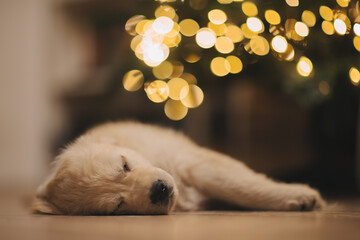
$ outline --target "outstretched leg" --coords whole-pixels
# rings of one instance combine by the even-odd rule
[[[199,147],[192,150],[183,156],[189,158],[183,166],[183,180],[189,182],[206,195],[212,198],[228,202],[245,208],[261,210],[291,210],[295,211],[300,210],[311,210],[321,208],[325,203],[318,191],[313,189],[306,185],[300,184],[289,184],[278,182],[268,178],[264,175],[255,172],[242,163],[228,156],[208,149]]]

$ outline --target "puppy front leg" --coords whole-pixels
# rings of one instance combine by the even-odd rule
[[[249,168],[243,163],[223,154],[204,148],[195,148],[187,157],[191,159],[188,165],[184,169],[187,174],[184,180],[188,181],[205,194],[212,198],[225,201],[245,208],[263,210],[291,210],[295,211],[302,210],[311,210],[321,208],[325,203],[320,196],[319,192],[306,185],[298,184],[288,184],[274,181],[261,174],[255,172]]]

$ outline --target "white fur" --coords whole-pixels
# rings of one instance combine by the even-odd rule
[[[37,200],[34,205],[34,210],[38,212],[78,214],[109,213],[114,206],[109,206],[107,202],[112,201],[114,195],[109,194],[101,189],[112,189],[111,184],[118,184],[111,177],[111,183],[106,182],[104,176],[113,174],[111,169],[116,167],[116,159],[121,155],[126,157],[134,170],[125,179],[131,179],[132,174],[136,176],[136,180],[128,180],[132,187],[127,185],[125,180],[119,180],[121,184],[120,192],[129,192],[128,196],[118,193],[124,198],[137,195],[129,190],[141,181],[144,190],[156,178],[166,179],[168,183],[174,185],[175,195],[173,205],[166,209],[154,209],[145,202],[146,194],[134,198],[128,211],[130,213],[137,209],[135,213],[166,213],[172,210],[183,211],[193,211],[205,209],[207,200],[215,200],[249,209],[260,210],[311,210],[321,208],[325,203],[318,192],[306,185],[296,184],[287,184],[274,181],[250,169],[241,162],[228,156],[197,145],[181,133],[166,128],[134,122],[117,122],[101,125],[89,130],[72,144],[58,157],[58,161],[53,173],[45,183],[39,187]],[[94,198],[98,195],[108,196],[98,200],[99,204],[93,202],[85,203],[90,207],[79,210],[73,210],[74,206],[63,202],[78,201],[69,194],[61,199],[67,189],[53,190],[61,185],[64,189],[68,185],[62,184],[68,176],[72,176],[77,182],[87,178],[92,174],[100,175],[98,182],[86,182],[90,187],[94,185],[94,190],[99,192]],[[57,210],[49,211],[48,204]],[[115,214],[127,213],[124,209]],[[46,208],[41,207],[45,198]],[[81,186],[75,194],[82,192]],[[135,174],[141,170],[141,174]]]

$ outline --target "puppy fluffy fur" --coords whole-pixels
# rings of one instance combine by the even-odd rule
[[[80,215],[105,214],[166,214],[172,211],[190,211],[205,210],[208,202],[213,200],[248,209],[259,210],[269,210],[292,211],[321,209],[325,204],[318,191],[306,185],[298,184],[288,184],[274,181],[250,169],[243,163],[228,156],[197,145],[181,133],[167,128],[133,122],[117,122],[101,125],[91,129],[72,143],[57,157],[53,171],[45,182],[39,186],[33,205],[33,211],[38,213]]]

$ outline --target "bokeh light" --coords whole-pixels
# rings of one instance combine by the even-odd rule
[[[265,13],[265,18],[267,22],[273,25],[277,25],[281,23],[281,18],[280,16],[276,11],[272,10],[266,10]]]
[[[192,19],[183,19],[179,24],[180,28],[180,32],[185,36],[190,37],[195,35],[199,29],[199,24],[197,22]]]
[[[127,21],[125,25],[125,29],[130,35],[135,36],[137,33],[135,29],[137,24],[145,19],[145,16],[141,15],[136,15],[132,17]]]
[[[227,16],[224,11],[217,9],[213,9],[215,10],[211,10],[208,14],[208,17],[210,21],[211,22],[218,25],[218,24],[222,24],[223,23],[227,20]]]
[[[316,18],[315,14],[312,11],[306,10],[304,11],[303,12],[301,18],[304,23],[309,27],[311,27],[315,26],[316,22]]]
[[[186,81],[187,81],[188,84],[197,84],[197,80],[195,76],[194,75],[190,73],[184,72],[180,77]]]
[[[170,99],[165,103],[164,107],[164,111],[167,117],[172,120],[177,121],[182,119],[186,116],[188,112],[188,108],[181,103],[183,102],[179,101]]]
[[[328,83],[327,82],[322,80],[322,81],[319,82],[318,89],[321,94],[325,96],[329,95],[330,91],[330,87]]]
[[[176,15],[175,9],[168,5],[162,5],[158,7],[155,11],[155,17],[158,18],[164,16],[169,18],[173,20],[174,20],[174,19]]]
[[[256,55],[263,56],[269,53],[270,47],[268,42],[265,38],[260,36],[256,36],[250,40],[250,47],[251,49]]]
[[[336,2],[337,2],[339,6],[344,7],[348,7],[349,3],[351,0],[336,0]]]
[[[229,55],[231,56],[227,56],[226,59],[229,62],[230,66],[230,73],[235,74],[236,74],[242,71],[243,67],[242,61],[237,57],[235,56]]]
[[[313,65],[311,61],[311,60],[306,57],[301,57],[298,62],[296,68],[298,73],[302,76],[306,77],[310,75],[313,70]]]
[[[242,4],[242,10],[245,15],[249,17],[253,17],[257,15],[258,14],[258,10],[256,5],[252,2],[247,1]]]
[[[353,44],[356,50],[360,52],[360,37],[356,36],[355,36],[353,40]]]
[[[168,84],[169,90],[169,97],[174,100],[180,100],[180,93],[183,87],[188,86],[188,82],[185,80],[181,78],[174,78],[170,80],[169,80]]]
[[[351,67],[349,71],[349,76],[351,81],[353,85],[358,86],[360,82],[360,73],[358,69],[354,67]]]
[[[320,15],[324,20],[331,21],[333,20],[334,16],[332,9],[326,6],[320,6],[319,11]]]
[[[141,71],[139,70],[131,70],[124,75],[123,80],[123,84],[124,88],[128,91],[136,91],[140,89],[143,85],[144,79],[144,77]]]
[[[323,21],[321,26],[324,33],[328,35],[333,35],[335,32],[334,26],[333,23],[332,23],[328,21]]]
[[[156,103],[164,102],[168,97],[169,95],[169,88],[166,82],[165,82],[161,80],[156,80],[150,83],[148,82],[144,84],[146,94],[150,100]]]
[[[154,30],[156,32],[160,34],[165,34],[169,32],[170,32],[173,27],[174,23],[169,17],[162,16],[158,18],[153,22],[152,27]]]
[[[219,36],[224,35],[227,31],[227,27],[225,23],[221,24],[218,25],[211,22],[208,23],[208,28],[209,28],[215,32],[216,36]]]
[[[309,32],[309,28],[308,27],[305,23],[301,22],[297,22],[294,27],[295,31],[299,36],[304,37],[308,36]]]
[[[241,30],[238,26],[231,24],[227,24],[227,30],[225,34],[226,37],[230,38],[233,42],[234,43],[241,42],[244,38],[244,36]]]
[[[273,50],[279,53],[281,53],[285,52],[288,46],[287,40],[282,36],[280,36],[278,35],[273,38],[271,42],[271,46]]]
[[[223,36],[222,37],[218,37],[216,40],[215,47],[218,52],[225,54],[232,52],[234,49],[234,45],[231,39],[227,37]]]
[[[299,6],[299,0],[286,0],[286,3],[291,7],[295,7]]]
[[[196,41],[199,46],[206,49],[209,48],[210,48],[215,45],[216,39],[216,35],[213,30],[212,30],[208,28],[202,28],[197,32],[196,37]]]
[[[231,66],[229,62],[225,58],[221,57],[216,57],[211,61],[210,68],[213,74],[217,76],[221,76],[221,77],[226,75],[230,72]]]
[[[200,47],[198,45],[191,43],[184,45],[181,52],[180,53],[182,57],[185,61],[190,63],[194,63],[200,60],[202,55],[202,51]]]
[[[355,35],[360,36],[360,24],[359,23],[355,23],[353,27],[353,32],[354,30]]]
[[[191,84],[189,85],[184,87],[181,91],[180,96],[182,104],[189,108],[195,108],[199,106],[200,106],[204,99],[204,95],[202,90],[201,89],[201,88],[196,85]]]
[[[173,71],[173,67],[172,63],[168,61],[164,61],[159,65],[155,67],[154,67],[152,71],[154,76],[159,79],[166,79],[170,77],[172,75]]]
[[[339,34],[340,35],[344,35],[346,32],[347,27],[346,26],[345,22],[339,19],[335,19],[334,24],[334,26],[335,32]]]
[[[249,17],[246,22],[247,25],[250,30],[256,33],[260,33],[263,32],[264,28],[264,26],[262,22],[259,18],[255,17]]]

